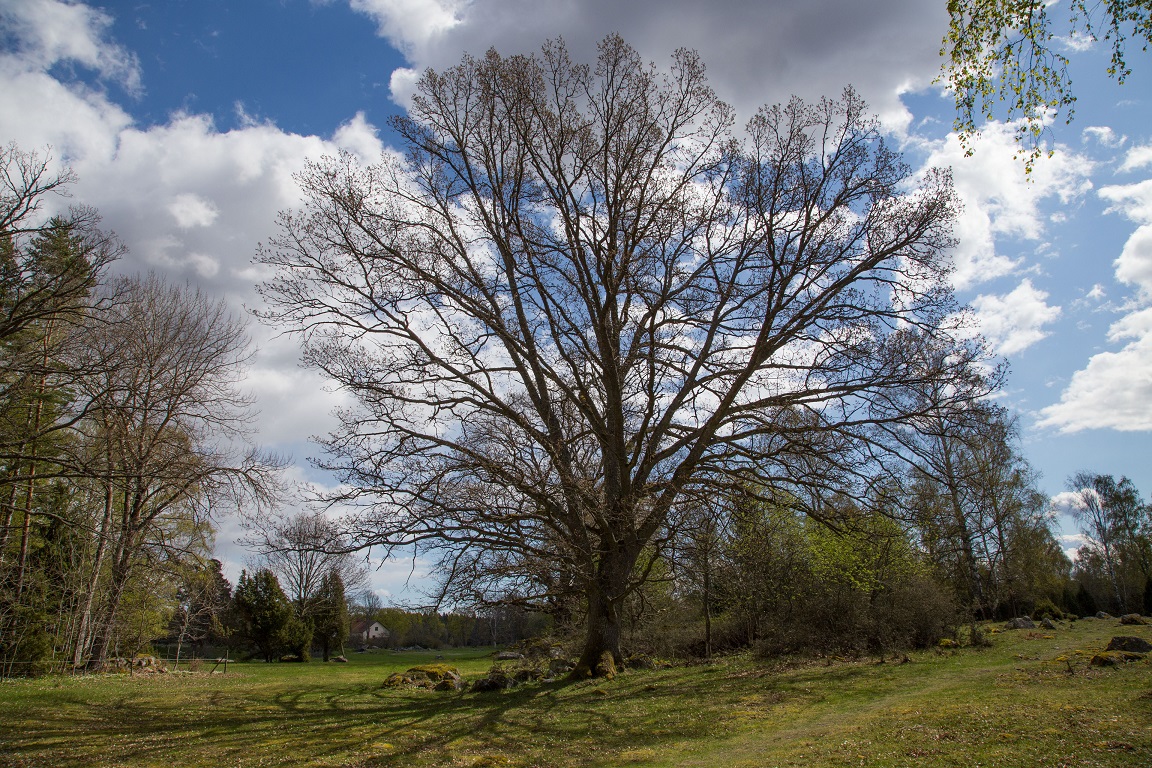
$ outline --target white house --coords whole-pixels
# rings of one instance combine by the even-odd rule
[[[351,642],[363,645],[381,645],[389,636],[389,631],[377,621],[365,620],[360,620],[352,623],[349,634],[349,638]]]

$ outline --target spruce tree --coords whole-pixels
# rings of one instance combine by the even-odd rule
[[[294,616],[292,606],[280,586],[276,577],[270,570],[262,569],[250,577],[242,571],[233,599],[233,604],[239,623],[240,635],[267,661],[271,661],[282,645],[284,628]]]
[[[317,609],[315,613],[315,629],[314,640],[321,645],[324,661],[329,661],[333,649],[338,647],[342,648],[349,631],[349,618],[342,577],[337,571],[331,571],[323,577],[319,591]]]

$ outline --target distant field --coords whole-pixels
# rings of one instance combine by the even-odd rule
[[[708,665],[626,673],[609,682],[533,684],[501,693],[451,693],[380,688],[388,673],[433,660],[436,653],[352,654],[348,664],[233,664],[226,675],[199,674],[58,678],[0,683],[0,765],[42,768],[77,766],[163,766],[170,768],[233,766],[757,766],[1142,766],[1152,766],[1152,663],[1147,659],[1108,669],[1087,666],[1088,659],[1118,633],[1152,639],[1152,627],[1120,627],[1116,621],[1087,620],[1050,632],[1011,631],[994,635],[992,649],[914,653],[909,663],[833,660],[774,670],[742,655]],[[468,678],[479,677],[492,663],[486,651],[444,652]]]

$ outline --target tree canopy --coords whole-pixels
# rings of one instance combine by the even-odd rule
[[[943,42],[943,78],[954,92],[957,114],[956,126],[971,152],[971,138],[978,132],[980,120],[994,118],[1002,105],[1007,120],[1018,120],[1017,138],[1026,151],[1026,165],[1029,169],[1041,153],[1041,141],[1050,114],[1073,116],[1076,99],[1059,37],[1053,30],[1052,3],[1042,0],[949,0],[950,28]],[[1094,40],[1102,36],[1112,47],[1108,74],[1122,84],[1132,72],[1127,55],[1129,41],[1145,50],[1152,39],[1152,4],[1146,0],[1071,0],[1068,6],[1070,34]]]
[[[948,173],[930,170],[914,180],[854,91],[838,99],[763,108],[747,124],[747,140],[736,139],[732,110],[709,88],[697,54],[678,50],[666,72],[646,63],[619,37],[608,37],[592,66],[574,63],[562,43],[548,43],[538,56],[465,58],[456,68],[424,73],[408,115],[392,123],[407,150],[363,167],[348,153],[314,162],[298,177],[305,205],[282,214],[280,230],[257,257],[276,273],[263,287],[268,318],[299,334],[306,361],[357,397],[357,407],[345,411],[320,463],[339,474],[347,490],[334,500],[361,505],[351,529],[360,545],[417,545],[440,554],[445,585],[457,599],[483,600],[512,595],[529,602],[568,595],[583,604],[588,632],[580,666],[590,670],[604,651],[619,656],[620,607],[670,540],[686,500],[739,482],[786,490],[810,516],[832,520],[830,496],[846,491],[861,494],[880,467],[876,428],[985,395],[986,385],[967,386],[963,376],[984,350],[966,333],[946,282],[956,200]],[[914,393],[945,379],[958,383],[928,406]]]

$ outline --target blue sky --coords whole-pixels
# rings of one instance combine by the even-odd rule
[[[1068,46],[1079,104],[1074,124],[1054,123],[1049,138],[1058,151],[1026,180],[1007,126],[993,122],[968,159],[952,134],[951,102],[934,82],[947,20],[944,0],[808,0],[718,0],[706,4],[693,0],[263,0],[180,0],[83,3],[54,0],[0,0],[0,139],[65,160],[80,174],[74,198],[97,207],[131,250],[117,268],[128,273],[150,269],[203,286],[241,310],[258,305],[253,287],[262,275],[250,262],[258,243],[274,232],[276,212],[298,201],[291,175],[308,158],[345,147],[369,161],[392,142],[386,119],[402,112],[419,70],[452,66],[464,52],[532,52],[547,38],[563,35],[575,55],[590,60],[597,40],[615,31],[658,64],[680,45],[700,51],[717,91],[747,119],[760,104],[837,94],[850,83],[871,103],[912,165],[951,164],[965,205],[955,257],[957,295],[976,309],[984,330],[1012,367],[1003,401],[1020,413],[1025,454],[1043,474],[1042,489],[1056,496],[1071,473],[1082,469],[1128,476],[1147,494],[1152,488],[1152,162],[1152,56],[1131,51],[1135,72],[1122,88],[1104,76],[1108,53],[1104,46]],[[304,467],[309,435],[326,432],[329,411],[344,400],[314,375],[297,367],[295,345],[253,325],[260,351],[247,383],[260,402],[260,441],[297,458],[300,480],[327,482]],[[219,550],[234,573],[242,560],[233,520],[222,523]],[[398,593],[412,563],[396,563],[377,572],[375,584]]]

